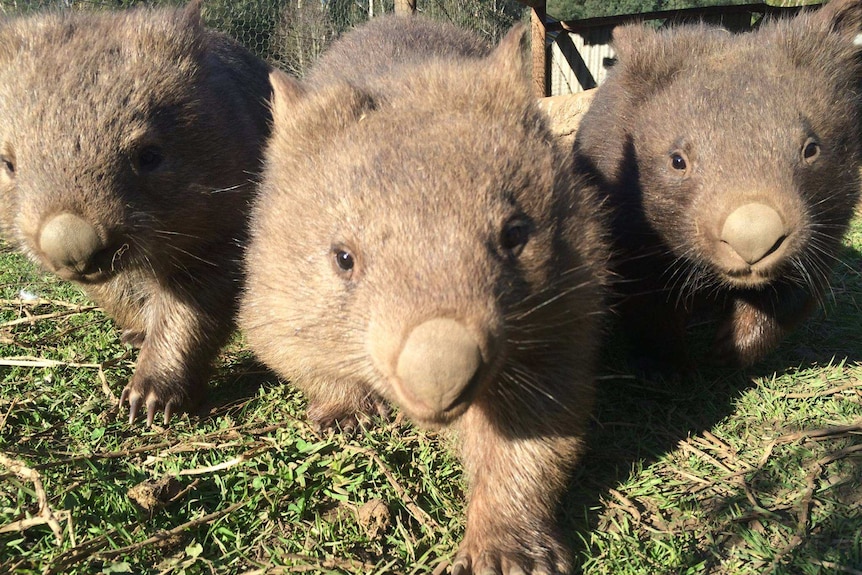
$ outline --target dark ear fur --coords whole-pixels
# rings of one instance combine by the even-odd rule
[[[305,90],[298,80],[291,77],[282,71],[274,68],[269,74],[269,78],[272,89],[270,105],[274,125],[291,122],[294,115],[294,110],[301,100],[305,92]]]
[[[527,40],[526,27],[522,24],[515,24],[502,39],[496,48],[494,49],[489,57],[497,69],[509,74],[520,80],[528,78],[528,67],[526,59],[526,52]]]
[[[853,39],[862,31],[862,1],[858,0],[831,0],[817,12],[817,16],[828,28],[830,32],[847,36]]]
[[[613,46],[619,62],[614,66],[620,71],[612,73],[621,75],[620,80],[628,86],[631,92],[644,99],[660,86],[666,85],[675,74],[697,58],[714,50],[715,44],[722,41],[730,35],[726,30],[705,25],[689,25],[657,31],[640,24],[630,24],[616,27],[612,32]]]
[[[194,29],[200,29],[202,26],[201,9],[202,11],[202,0],[190,0],[183,10],[182,13],[182,19],[187,27]]]

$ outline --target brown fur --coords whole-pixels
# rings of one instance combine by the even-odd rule
[[[217,353],[231,332],[241,278],[240,260],[253,177],[259,172],[261,147],[268,132],[269,67],[227,37],[204,29],[200,22],[198,2],[184,10],[139,10],[108,13],[50,13],[6,21],[0,28],[0,150],[5,165],[0,167],[1,224],[3,233],[34,261],[78,284],[118,322],[125,340],[141,346],[136,370],[122,397],[130,401],[132,421],[142,401],[147,406],[149,422],[157,409],[164,409],[166,423],[173,410],[191,407],[200,400]],[[88,232],[99,248],[71,266],[48,254],[45,229],[57,214],[71,214]],[[55,243],[64,258],[67,229],[60,230]]]
[[[569,556],[561,541],[555,517],[560,494],[583,446],[583,434],[593,398],[592,370],[603,302],[605,247],[594,202],[573,178],[569,158],[556,144],[529,91],[519,51],[520,32],[513,32],[489,57],[453,56],[458,44],[437,56],[451,29],[422,19],[402,20],[390,16],[352,33],[348,46],[379,42],[406,27],[434,40],[397,55],[402,66],[373,65],[375,73],[347,85],[334,78],[306,96],[283,76],[274,75],[274,131],[266,156],[260,198],[253,211],[252,238],[247,260],[248,282],[240,316],[249,344],[267,364],[304,391],[310,400],[309,416],[326,425],[352,416],[382,396],[422,425],[455,427],[469,484],[466,534],[455,562],[454,573],[566,573]],[[443,372],[473,376],[461,394],[434,409],[420,399],[448,389]],[[429,332],[436,346],[419,361],[404,368],[406,352]],[[350,253],[354,267],[342,270],[339,257]],[[477,369],[472,372],[473,350],[481,355]],[[425,359],[434,366],[422,380]],[[460,373],[461,361],[472,366]]]
[[[859,195],[859,49],[852,44],[862,18],[862,2],[834,0],[823,9],[788,20],[769,21],[753,32],[737,35],[709,26],[684,26],[659,32],[639,26],[624,26],[613,33],[618,61],[583,119],[576,140],[576,165],[591,176],[616,213],[613,228],[623,323],[648,370],[688,364],[684,330],[691,311],[706,310],[718,316],[719,328],[711,353],[724,362],[747,365],[762,357],[821,302],[839,246]],[[756,204],[769,218],[740,219],[742,236],[765,239],[761,251],[749,259],[741,258],[732,246],[739,238],[726,227],[741,206]],[[679,154],[685,164],[674,167],[674,154]]]

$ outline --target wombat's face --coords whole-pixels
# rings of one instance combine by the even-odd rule
[[[696,29],[663,35],[631,27],[620,31],[621,58],[615,81],[634,87],[637,81],[644,99],[636,103],[625,161],[636,161],[644,213],[682,267],[668,270],[673,282],[761,289],[780,276],[804,284],[824,275],[832,263],[824,255],[833,250],[848,220],[859,191],[858,97],[856,88],[857,66],[851,36],[841,36],[807,17],[762,28],[759,32],[737,35]]]
[[[56,14],[10,22],[0,30],[0,114],[5,119],[0,127],[0,185],[3,231],[29,255],[63,278],[86,282],[100,282],[119,269],[138,264],[154,270],[169,266],[172,254],[182,259],[190,246],[215,233],[231,233],[238,226],[220,213],[232,194],[219,192],[248,180],[255,145],[244,148],[225,145],[226,138],[246,136],[243,126],[229,126],[220,118],[218,98],[207,86],[211,71],[206,69],[203,30],[180,12],[137,11],[117,14]]]
[[[567,208],[572,199],[569,179],[556,175],[560,165],[567,165],[550,142],[541,119],[527,107],[528,98],[513,95],[515,110],[495,117],[481,111],[485,102],[429,112],[422,107],[379,105],[349,88],[325,91],[297,110],[298,121],[276,116],[276,132],[268,151],[261,195],[254,212],[246,294],[241,321],[253,350],[285,377],[311,387],[332,381],[355,382],[393,401],[422,424],[441,424],[461,415],[475,396],[501,376],[513,379],[511,395],[530,383],[529,354],[555,340],[546,331],[557,330],[568,315],[563,311],[589,282],[586,270],[563,236]],[[558,316],[543,326],[536,315]],[[507,100],[502,90],[492,96]]]

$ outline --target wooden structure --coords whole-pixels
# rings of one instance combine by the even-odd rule
[[[610,43],[613,27],[634,21],[658,20],[662,26],[691,21],[703,21],[722,25],[732,31],[743,31],[756,27],[764,17],[792,15],[798,11],[812,7],[810,1],[803,7],[804,0],[784,2],[777,6],[774,0],[770,0],[739,5],[702,7],[610,16],[568,21],[561,21],[547,16],[546,0],[519,0],[531,8],[533,79],[534,93],[538,97],[580,92],[597,86],[604,78],[607,65],[615,57]]]

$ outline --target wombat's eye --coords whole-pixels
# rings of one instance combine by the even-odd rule
[[[346,272],[352,271],[355,265],[355,261],[353,255],[348,251],[344,249],[335,249],[335,261],[336,265],[341,271]]]
[[[515,256],[518,256],[529,239],[531,228],[529,222],[521,218],[513,218],[506,223],[501,233],[500,240],[500,244],[503,249]]]
[[[161,164],[163,160],[163,156],[161,151],[158,147],[150,145],[143,148],[137,153],[137,163],[138,169],[142,172],[151,172],[157,169]]]
[[[675,152],[670,155],[671,161],[671,165],[674,170],[683,171],[687,170],[687,162],[685,156],[679,152]]]
[[[14,175],[15,171],[15,164],[13,159],[7,156],[3,155],[4,156],[0,156],[0,160],[2,163],[5,169],[10,175]]]
[[[814,162],[820,154],[820,147],[818,143],[812,138],[808,138],[805,143],[803,147],[802,153],[803,161],[809,164]]]

